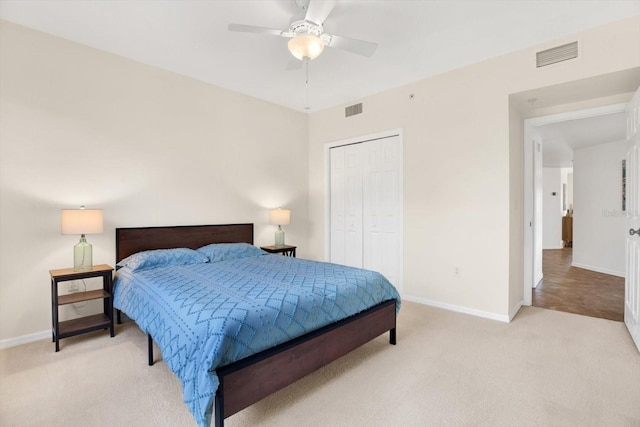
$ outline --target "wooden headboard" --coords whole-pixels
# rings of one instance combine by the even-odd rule
[[[116,228],[116,263],[134,253],[146,250],[185,247],[196,249],[210,243],[248,243],[253,244],[253,224],[226,224],[220,225],[173,226],[155,227]]]

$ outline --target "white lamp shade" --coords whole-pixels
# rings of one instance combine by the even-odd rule
[[[290,210],[286,209],[274,209],[270,210],[269,217],[270,224],[277,225],[286,225],[290,224]]]
[[[94,234],[103,232],[103,209],[63,209],[61,212],[61,235],[72,234],[79,235],[86,234]]]
[[[324,48],[324,43],[320,38],[312,34],[308,34],[300,34],[290,39],[288,43],[288,48],[292,55],[298,59],[301,60],[307,59],[312,60],[319,56],[322,52]]]

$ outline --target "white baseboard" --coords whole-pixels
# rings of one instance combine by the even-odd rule
[[[46,330],[40,332],[2,340],[0,340],[0,349],[3,349],[33,342],[52,337],[52,330]]]
[[[403,296],[402,299],[405,300],[452,311],[489,319],[507,323],[510,321],[510,317],[506,316],[474,309],[462,306],[455,305],[418,297],[408,296]],[[515,313],[513,313],[514,317]]]
[[[543,278],[541,278],[533,287],[533,288],[537,288],[543,281]]]
[[[507,321],[511,322],[520,309],[523,305],[523,301],[519,301],[515,307],[513,308],[509,314],[509,320]]]
[[[561,242],[556,245],[552,245],[541,248],[544,250],[552,250],[563,249],[564,247],[564,242],[561,241]]]
[[[589,270],[605,274],[612,275],[624,278],[626,273],[622,272],[608,269],[589,265],[580,263],[572,262],[571,266]]]

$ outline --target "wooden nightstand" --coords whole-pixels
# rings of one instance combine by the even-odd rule
[[[54,270],[50,270],[51,280],[52,312],[52,340],[55,344],[55,352],[59,351],[59,339],[101,329],[110,329],[110,336],[114,337],[112,285],[112,277],[113,267],[104,264],[93,266],[91,270],[76,271],[72,268]],[[103,299],[104,309],[103,313],[60,322],[58,316],[58,308],[62,305],[71,304],[96,299]],[[58,282],[90,278],[103,277],[103,289],[92,290],[64,295],[58,295]]]
[[[284,245],[282,246],[261,246],[260,249],[270,253],[282,253],[282,255],[293,257],[296,257],[296,250],[297,246]]]

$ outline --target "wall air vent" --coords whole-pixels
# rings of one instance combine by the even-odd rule
[[[363,111],[363,105],[362,103],[358,103],[347,107],[345,109],[345,117],[349,117],[354,115],[361,114]]]
[[[536,53],[536,65],[538,68],[560,62],[576,58],[578,57],[578,41],[566,44],[542,51]]]

